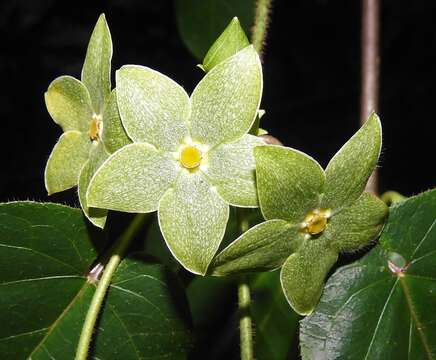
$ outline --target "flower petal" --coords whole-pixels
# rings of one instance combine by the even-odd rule
[[[297,252],[293,254],[287,259],[282,268],[280,277],[284,293],[289,303],[294,310],[301,315],[307,315],[311,313],[317,305],[323,289],[326,276],[331,268],[337,260],[338,255],[336,251],[328,246],[328,240],[320,238],[306,240]]]
[[[192,102],[191,135],[194,141],[211,146],[225,142],[233,142],[249,131],[255,119],[261,98],[262,92],[262,69],[258,55],[252,46],[249,46],[217,65],[209,72],[205,76],[195,89],[191,97]]]
[[[355,203],[336,214],[332,216],[326,228],[325,234],[331,241],[331,245],[341,251],[350,251],[357,250],[366,245],[369,241],[374,240],[383,228],[384,220],[388,212],[388,208],[385,203],[370,193],[363,193]]]
[[[205,174],[216,187],[218,192],[225,201],[234,206],[251,207],[258,207],[257,194],[255,180],[255,164],[253,150],[255,146],[264,145],[264,143],[260,138],[250,135],[244,135],[242,138],[234,142],[220,145],[211,150],[207,155],[207,167],[205,170]]]
[[[116,90],[114,89],[109,97],[104,110],[103,117],[103,128],[102,139],[107,151],[111,153],[115,152],[122,147],[132,142],[127,135],[121,121],[119,114],[116,94]]]
[[[101,14],[95,26],[88,45],[86,56],[82,71],[81,78],[88,90],[90,94],[94,110],[97,114],[101,114],[105,103],[111,92],[111,84],[110,77],[112,53],[113,53],[111,35],[106,20],[105,15]]]
[[[86,132],[89,130],[89,124],[92,118],[93,113],[90,96],[85,86],[78,80],[70,76],[61,76],[52,81],[45,95],[45,100],[48,111],[55,122],[62,127],[63,131],[76,130]]]
[[[265,219],[281,219],[296,223],[303,221],[305,215],[311,210],[319,207],[320,195],[323,191],[325,177],[323,169],[314,159],[303,153],[293,149],[280,146],[269,145],[256,147],[254,151],[256,163],[256,171],[259,201],[261,209]]]
[[[53,149],[46,166],[44,175],[46,188],[49,195],[74,187],[78,183],[80,171],[85,163],[88,159],[91,142],[88,136],[78,131],[67,131],[61,136]]]
[[[158,149],[171,150],[176,150],[188,135],[187,123],[190,115],[190,100],[184,89],[172,80],[164,75],[147,67],[129,65],[121,67],[116,73],[118,106],[123,125],[130,138],[136,142],[146,142],[152,144]]]
[[[303,239],[303,235],[299,231],[298,226],[292,226],[284,220],[269,220],[251,228],[218,254],[211,265],[210,269],[211,275],[217,275],[219,276],[251,271],[268,271],[273,270],[281,266],[288,257],[292,253],[296,250]]]
[[[92,144],[93,149],[91,150],[89,160],[86,162],[81,171],[78,186],[78,195],[81,206],[84,213],[91,223],[100,228],[104,228],[107,216],[107,210],[103,209],[93,208],[88,207],[86,196],[86,192],[92,177],[96,171],[103,163],[107,159],[109,155],[105,150],[103,145],[100,141],[98,144]]]
[[[203,67],[206,72],[210,71],[215,66],[249,45],[249,42],[245,33],[241,26],[237,17],[234,17],[230,22],[222,33],[209,49],[203,61]]]
[[[88,206],[127,212],[146,213],[157,210],[159,200],[176,179],[180,167],[173,159],[170,153],[158,151],[147,144],[136,143],[125,146],[110,156],[97,171],[91,181],[86,195]]]
[[[360,129],[338,152],[331,160],[326,169],[326,176],[325,195],[322,202],[324,207],[336,209],[349,205],[357,199],[362,193],[369,177],[373,171],[377,163],[380,153],[382,140],[381,137],[382,132],[380,120],[374,112]]]
[[[193,173],[184,170],[180,175],[174,188],[169,189],[160,201],[159,208],[159,224],[167,245],[174,256],[186,269],[196,274],[205,274],[223,238],[229,215],[229,207],[209,184],[199,170]]]

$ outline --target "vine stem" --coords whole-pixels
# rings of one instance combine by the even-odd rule
[[[108,261],[106,265],[93,297],[85,319],[77,348],[75,360],[87,360],[89,349],[95,325],[105,297],[113,276],[125,253],[132,240],[145,221],[147,214],[137,214],[128,227],[120,237],[111,250]]]
[[[241,360],[252,360],[254,357],[253,342],[252,325],[251,312],[250,308],[251,304],[251,300],[250,289],[245,276],[244,280],[240,281],[238,288],[238,300],[240,316],[240,348]]]
[[[251,360],[254,358],[252,325],[251,310],[251,300],[250,289],[247,277],[243,276],[240,281],[238,287],[238,298],[239,316],[240,338],[240,350],[241,360]],[[244,217],[243,209],[238,209],[238,220],[240,233],[243,233],[249,229],[249,223],[245,216]]]
[[[379,95],[379,73],[380,63],[379,40],[380,16],[380,5],[379,0],[362,0],[362,18],[361,41],[361,95],[360,118],[360,123],[363,124],[372,111],[378,111]],[[376,171],[374,171],[367,184],[366,190],[373,193],[377,193],[378,184]]]
[[[252,28],[252,34],[251,39],[255,49],[260,54],[262,54],[264,46],[268,28],[269,23],[272,0],[258,0],[256,4],[254,24]]]

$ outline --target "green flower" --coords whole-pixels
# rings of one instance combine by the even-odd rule
[[[87,195],[88,202],[91,206],[128,212],[146,213],[158,210],[159,223],[167,245],[177,260],[187,269],[194,273],[204,275],[223,238],[229,214],[229,204],[244,207],[258,207],[254,176],[254,166],[253,147],[264,143],[258,138],[248,134],[258,111],[262,90],[262,71],[258,55],[251,45],[242,50],[213,67],[197,86],[189,99],[184,89],[169,78],[147,67],[130,65],[122,67],[116,74],[118,105],[122,121],[127,133],[134,143],[115,152],[98,170],[91,181]]]
[[[381,147],[381,126],[378,118],[374,113],[362,128],[352,137],[332,159],[325,170],[312,158],[296,150],[279,146],[261,146],[254,150],[256,162],[258,192],[261,210],[266,221],[250,229],[220,253],[212,263],[210,271],[213,275],[225,275],[236,272],[273,270],[280,267],[282,287],[288,301],[295,311],[301,314],[310,314],[316,305],[322,292],[326,276],[337,260],[339,253],[354,251],[364,246],[378,235],[382,228],[387,211],[386,205],[374,195],[363,192],[366,183],[377,163]]]
[[[122,127],[118,112],[115,90],[111,92],[110,75],[110,66],[112,55],[112,45],[111,36],[104,15],[100,15],[93,32],[88,47],[80,81],[70,76],[61,76],[53,81],[45,94],[45,100],[48,111],[55,122],[60,125],[64,132],[55,146],[48,160],[45,171],[45,184],[49,195],[68,189],[77,185],[80,202],[84,212],[91,222],[97,226],[103,227],[106,220],[107,210],[88,208],[85,195],[90,180],[95,171],[108,156],[112,152],[130,142]]]

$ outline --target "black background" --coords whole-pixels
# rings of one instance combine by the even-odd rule
[[[197,62],[185,47],[178,33],[172,1],[113,0],[109,1],[15,1],[1,0],[0,5],[0,57],[1,93],[0,97],[1,151],[0,200],[34,199],[47,200],[43,182],[43,171],[47,158],[61,131],[50,118],[45,108],[43,93],[54,78],[66,74],[79,77],[89,37],[100,12],[106,12],[114,43],[113,70],[127,63],[148,65],[172,77],[190,92],[203,74],[195,66]],[[265,87],[262,107],[268,111],[262,124],[287,145],[308,153],[324,164],[358,128],[360,72],[360,2],[347,0],[276,0],[264,60]],[[435,102],[436,98],[436,1],[414,1],[384,0],[382,8],[381,116],[384,128],[384,144],[380,167],[380,193],[391,188],[410,196],[435,186],[434,134],[431,128],[436,118]],[[52,201],[77,203],[74,191],[50,197]]]

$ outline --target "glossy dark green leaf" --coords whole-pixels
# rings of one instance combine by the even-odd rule
[[[208,50],[234,17],[238,17],[242,27],[248,35],[253,22],[255,5],[255,0],[240,0],[236,1],[230,0],[175,0],[176,14],[179,31],[183,40],[191,52],[196,56],[198,60],[202,60]]]
[[[299,316],[295,312],[291,310],[282,290],[279,275],[279,271],[260,273],[251,281],[252,303],[251,308],[255,332],[255,353],[257,359],[287,359],[295,337],[298,324]]]
[[[56,336],[58,323],[68,315],[66,311],[73,303],[83,308],[83,300],[87,293],[85,276],[97,254],[92,242],[102,243],[102,239],[94,232],[92,240],[86,222],[80,210],[53,204],[42,204],[31,202],[14,202],[0,205],[0,324],[0,359],[23,359],[32,354],[33,359],[41,358],[43,352],[48,357],[46,346],[46,337]],[[62,333],[64,337],[73,342],[81,328],[81,313],[68,316],[72,325]]]
[[[185,295],[175,276],[162,265],[147,263],[145,259],[135,258],[127,258],[122,262],[113,279],[110,289],[98,327],[99,331],[96,336],[93,352],[95,358],[108,360],[113,359],[186,359],[186,355],[191,346],[191,325],[190,314]]]
[[[436,354],[436,331],[435,314],[436,290],[436,190],[432,190],[396,204],[391,209],[389,218],[380,239],[380,244],[361,260],[338,270],[328,281],[316,311],[302,322],[300,337],[303,359],[434,359]]]
[[[0,359],[23,359],[29,356],[34,360],[73,359],[85,316],[95,289],[94,285],[88,282],[85,276],[97,254],[92,243],[95,239],[102,240],[89,232],[85,219],[79,210],[58,205],[23,202],[0,205],[0,319],[3,325],[0,330]],[[157,359],[167,358],[184,359],[190,346],[190,322],[185,297],[173,275],[160,265],[148,263],[145,259],[130,258],[123,261],[113,279],[99,322],[93,345],[92,357],[102,359],[136,359],[140,358]]]

